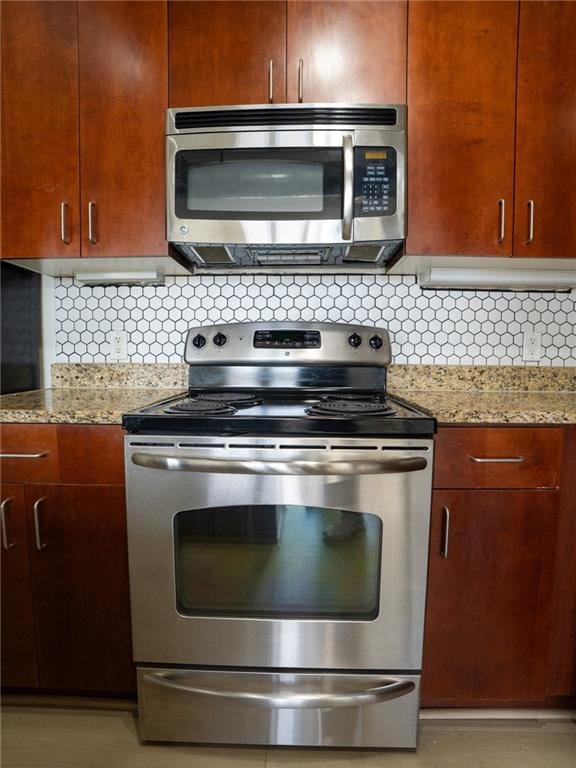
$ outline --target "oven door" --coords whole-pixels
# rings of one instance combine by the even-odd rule
[[[353,241],[395,240],[404,238],[404,149],[402,132],[371,130],[332,131],[328,130],[288,131],[275,130],[167,136],[167,240],[179,244],[276,245],[349,244]]]
[[[135,660],[140,662],[214,666],[331,669],[420,670],[421,664],[428,542],[432,458],[432,442],[424,440],[385,441],[353,440],[333,442],[307,438],[286,439],[280,444],[270,439],[234,440],[128,436],[126,442],[130,573]]]

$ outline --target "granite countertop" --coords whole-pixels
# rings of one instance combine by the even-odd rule
[[[135,389],[76,388],[63,388],[39,390],[0,396],[0,422],[6,423],[19,422],[28,423],[77,424],[121,424],[123,413],[166,398],[176,396],[183,389],[161,389],[157,388]]]
[[[461,366],[393,365],[388,370],[388,385],[390,393],[435,416],[440,424],[576,424],[576,367],[550,368],[511,366]],[[51,368],[55,388],[0,396],[0,422],[112,424],[120,424],[123,413],[178,394],[186,389],[187,366],[180,364],[56,364]]]

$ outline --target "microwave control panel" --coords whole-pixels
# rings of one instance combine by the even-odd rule
[[[397,160],[396,150],[392,147],[355,147],[354,152],[354,217],[365,217],[393,215],[396,211],[396,190]]]

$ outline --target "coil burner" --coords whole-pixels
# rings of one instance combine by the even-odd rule
[[[375,401],[356,400],[342,399],[329,399],[320,402],[311,406],[306,412],[312,416],[329,416],[350,418],[371,416],[390,417],[395,415],[396,411],[385,402]]]

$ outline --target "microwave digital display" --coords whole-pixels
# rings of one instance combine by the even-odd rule
[[[384,216],[392,215],[396,212],[397,198],[397,153],[393,147],[374,148],[356,147],[354,154],[354,217]]]

